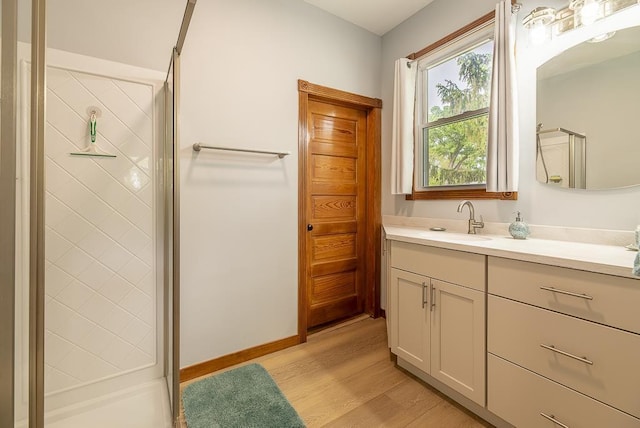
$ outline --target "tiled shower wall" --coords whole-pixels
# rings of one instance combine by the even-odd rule
[[[46,163],[46,250],[45,393],[53,393],[91,383],[156,364],[156,296],[154,254],[153,117],[153,86],[50,67],[47,71],[47,122],[45,143]],[[101,113],[97,120],[97,143],[102,151],[115,154],[116,158],[75,157],[68,154],[85,148],[90,142],[88,123],[91,107],[98,107]]]

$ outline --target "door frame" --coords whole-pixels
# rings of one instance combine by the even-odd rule
[[[298,80],[299,111],[298,136],[299,140],[298,161],[298,333],[300,344],[307,341],[307,280],[310,267],[307,263],[306,226],[307,190],[306,182],[307,164],[307,117],[309,101],[319,101],[364,110],[367,116],[367,143],[365,152],[366,176],[366,186],[365,195],[366,199],[365,230],[365,257],[363,271],[365,286],[365,312],[374,317],[380,316],[381,232],[381,118],[382,100],[359,95],[315,84],[302,80]]]

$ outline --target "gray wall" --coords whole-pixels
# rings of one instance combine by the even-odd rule
[[[201,0],[197,6],[183,54],[182,71],[181,157],[182,311],[181,318],[182,362],[185,366],[297,334],[298,170],[298,102],[297,79],[379,98],[381,38],[298,0]],[[289,151],[293,154],[284,158],[235,155],[203,151],[195,157],[190,145],[198,141],[213,145]]]
[[[65,0],[61,1],[47,2],[47,43],[48,47],[165,72],[168,68],[171,56],[171,49],[175,44],[186,4],[186,0]],[[30,42],[30,0],[19,0],[19,41]],[[200,0],[204,3],[212,0]]]

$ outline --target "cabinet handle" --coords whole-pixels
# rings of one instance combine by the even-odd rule
[[[423,282],[422,285],[422,308],[424,309],[426,304],[427,304],[426,292],[427,286],[426,282]]]
[[[557,289],[553,287],[547,287],[541,286],[540,289],[556,293],[567,295],[584,299],[589,300],[593,300],[593,297],[586,294],[580,294],[568,291]]]
[[[436,305],[435,298],[435,291],[436,291],[434,286],[432,286],[430,291],[431,303],[430,311],[434,311],[433,310]]]
[[[570,428],[569,426],[557,420],[554,415],[548,415],[544,413],[541,412],[540,415],[550,421],[559,426],[563,428]]]
[[[594,363],[586,358],[587,357],[579,357],[570,353],[561,350],[556,348],[552,345],[541,344],[540,346],[543,348],[551,351],[557,353],[582,362],[591,365],[595,364]]]

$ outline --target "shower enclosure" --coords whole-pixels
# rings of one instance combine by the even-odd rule
[[[168,74],[49,48],[45,44],[45,0],[32,0],[29,10],[18,9],[18,0],[2,0],[2,29],[0,139],[0,327],[0,426],[51,428],[131,426],[141,427],[172,427],[178,415],[179,349],[179,219],[178,146],[180,53],[196,0],[188,0],[176,46],[167,55],[170,65]],[[31,15],[30,43],[19,42],[20,27],[29,21],[18,17],[19,12]]]

